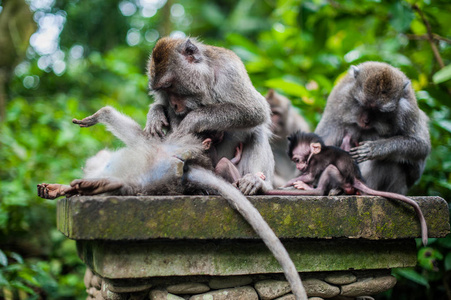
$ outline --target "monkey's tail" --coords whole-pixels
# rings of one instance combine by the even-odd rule
[[[240,191],[227,182],[217,176],[212,172],[201,168],[191,167],[187,174],[187,180],[191,183],[202,188],[210,189],[214,189],[229,202],[229,204],[243,216],[261,238],[283,268],[285,275],[297,300],[308,300],[307,295],[295,266],[285,248],[273,231],[266,222],[258,211]]]
[[[395,193],[375,190],[371,189],[362,182],[360,180],[356,179],[354,183],[354,187],[359,190],[366,194],[371,195],[380,196],[395,199],[409,204],[413,207],[417,214],[419,218],[421,227],[422,238],[422,242],[425,247],[428,242],[428,231],[426,221],[420,207],[419,207],[418,203],[414,201],[403,195]]]
[[[271,189],[273,190],[268,190],[263,194],[268,195],[291,196],[321,196],[323,195],[323,191],[318,189],[306,190],[291,189],[287,190],[283,189]]]

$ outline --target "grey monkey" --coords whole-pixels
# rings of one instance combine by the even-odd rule
[[[271,188],[274,169],[274,160],[269,143],[270,129],[270,108],[263,96],[258,93],[253,86],[242,62],[232,51],[222,48],[203,44],[194,39],[178,39],[165,37],[159,40],[153,50],[151,55],[148,69],[149,87],[155,99],[149,110],[145,130],[150,135],[163,137],[166,130],[180,136],[190,133],[215,132],[225,132],[222,141],[216,145],[217,157],[231,159],[238,145],[243,142],[243,150],[240,162],[236,166],[241,176],[236,183],[240,190],[247,195],[261,193]],[[265,180],[255,174],[260,172],[265,175]]]
[[[46,199],[54,199],[61,196],[106,194],[123,195],[185,194],[212,193],[217,193],[225,198],[233,208],[239,211],[261,238],[274,255],[281,265],[290,284],[297,300],[307,300],[307,296],[296,269],[283,245],[254,206],[236,188],[214,173],[210,158],[207,153],[209,142],[204,143],[201,139],[192,134],[188,134],[183,137],[174,137],[170,135],[163,140],[156,137],[150,138],[143,132],[141,128],[133,119],[121,114],[111,107],[104,107],[94,114],[82,120],[73,119],[73,123],[77,124],[82,127],[88,127],[103,122],[111,132],[125,143],[126,147],[113,152],[103,150],[87,161],[84,179],[74,179],[69,185],[43,183],[37,186],[39,196]]]
[[[424,112],[420,110],[410,81],[403,72],[388,64],[379,62],[366,62],[356,66],[352,66],[347,74],[333,89],[328,99],[323,116],[315,131],[318,135],[322,137],[326,145],[338,146],[349,152],[358,163],[363,177],[369,187],[373,189],[398,193],[406,194],[408,190],[421,176],[425,166],[425,161],[431,149],[428,127],[428,119]]]
[[[303,117],[298,113],[291,103],[289,99],[282,95],[271,89],[266,95],[266,99],[270,105],[271,111],[272,112],[271,119],[272,123],[271,128],[273,135],[270,140],[270,144],[274,155],[275,163],[275,171],[273,183],[275,188],[283,185],[290,179],[295,177],[298,172],[295,166],[287,155],[288,142],[287,137],[292,133],[297,131],[310,132],[310,127]]]

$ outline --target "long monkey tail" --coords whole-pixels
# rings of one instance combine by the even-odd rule
[[[380,196],[388,198],[396,199],[409,204],[414,208],[419,218],[421,227],[422,241],[423,245],[426,246],[428,242],[428,231],[426,221],[419,205],[414,201],[403,195],[395,193],[375,190],[371,189],[358,179],[357,178],[354,182],[354,187],[364,193],[369,195]]]
[[[260,236],[266,245],[283,268],[286,277],[291,286],[292,291],[295,296],[296,300],[308,300],[307,295],[295,266],[285,248],[273,231],[266,222],[258,211],[240,191],[227,182],[217,176],[213,172],[197,167],[191,167],[187,173],[187,179],[190,183],[202,188],[211,189],[215,189],[223,197],[228,201],[230,205],[240,213],[252,227],[256,233]]]

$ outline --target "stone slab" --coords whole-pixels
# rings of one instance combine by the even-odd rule
[[[147,242],[76,241],[77,245],[79,256],[94,272],[105,278],[118,279],[143,278],[165,276],[187,276],[216,275],[220,276],[274,273],[283,273],[280,265],[262,242],[257,240],[231,240],[227,241],[215,240],[204,241],[200,240],[156,240]],[[387,269],[402,267],[411,267],[416,265],[416,248],[414,239],[405,240],[383,241],[340,239],[325,240],[306,239],[302,240],[282,240],[299,272],[339,271],[354,270]]]
[[[224,198],[217,196],[129,196],[125,197],[109,196],[79,196],[59,200],[57,207],[57,228],[72,240],[145,240],[162,238],[177,239],[257,239],[258,237],[239,213],[232,209]],[[280,238],[359,238],[375,240],[412,238],[420,236],[420,227],[418,219],[411,207],[404,203],[379,197],[361,196],[314,197],[280,196],[253,196],[248,198],[259,211]],[[412,197],[422,208],[429,227],[429,237],[445,237],[449,232],[449,208],[445,200],[439,197]]]

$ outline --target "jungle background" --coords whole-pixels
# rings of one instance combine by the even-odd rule
[[[75,243],[56,231],[55,202],[36,197],[36,185],[41,182],[66,183],[82,175],[81,167],[86,159],[104,147],[116,148],[122,145],[101,126],[82,131],[71,123],[72,118],[84,118],[104,105],[110,105],[131,116],[143,125],[152,98],[148,95],[146,65],[150,52],[158,38],[164,36],[196,36],[206,43],[229,48],[236,52],[244,62],[255,87],[264,95],[270,87],[289,97],[313,128],[318,124],[328,95],[336,82],[351,65],[370,60],[384,61],[398,67],[411,78],[420,106],[430,118],[432,149],[423,178],[410,190],[410,195],[437,195],[451,201],[451,124],[450,117],[451,81],[451,4],[449,0],[394,1],[364,0],[337,1],[333,0],[218,0],[177,1],[173,0],[89,0],[0,0],[0,299],[82,299],[86,297],[82,279],[85,268],[76,254]],[[376,299],[451,299],[451,237],[431,240],[427,247],[418,246],[418,267],[393,271],[399,282],[395,288],[381,295]]]

